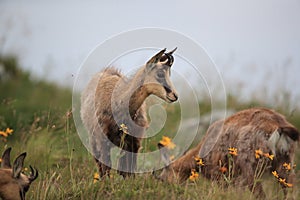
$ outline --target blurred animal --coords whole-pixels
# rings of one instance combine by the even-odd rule
[[[29,188],[31,183],[38,177],[38,171],[30,166],[31,174],[28,176],[22,173],[24,160],[26,156],[26,152],[19,155],[15,160],[13,164],[13,166],[11,166],[10,160],[10,156],[11,148],[7,148],[4,152],[2,156],[2,159],[0,171],[0,197],[4,200],[25,200],[25,195]]]
[[[144,102],[147,97],[152,94],[160,98],[169,103],[174,102],[178,99],[177,93],[170,79],[170,72],[174,59],[172,55],[177,48],[167,53],[165,48],[155,55],[143,66],[138,70],[132,78],[128,78],[122,75],[119,71],[114,68],[107,68],[94,76],[82,94],[81,99],[81,117],[84,125],[89,133],[89,140],[92,152],[99,169],[100,178],[109,173],[111,166],[110,151],[113,146],[121,147],[123,156],[119,160],[118,173],[125,177],[132,174],[136,169],[137,155],[144,132],[148,124]]]
[[[192,169],[198,169],[206,177],[212,180],[219,181],[224,177],[222,173],[226,173],[230,166],[228,155],[231,150],[236,152],[232,154],[234,169],[231,173],[233,176],[233,183],[242,186],[247,186],[257,197],[266,198],[260,181],[255,182],[256,170],[260,158],[264,159],[266,171],[272,171],[277,178],[281,178],[284,194],[287,195],[286,187],[292,183],[295,175],[292,168],[294,164],[294,155],[297,144],[299,141],[299,133],[297,129],[286,120],[284,116],[274,111],[263,108],[253,108],[241,111],[223,120],[217,121],[210,126],[204,137],[197,146],[172,163],[169,157],[167,149],[158,143],[162,158],[166,166],[158,177],[159,179],[170,182],[182,182],[189,178]],[[204,166],[197,165],[196,161],[200,159]],[[287,169],[288,164],[292,169]]]

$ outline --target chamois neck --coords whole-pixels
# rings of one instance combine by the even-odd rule
[[[145,100],[149,95],[144,86],[143,85],[145,77],[145,69],[143,66],[141,69],[137,71],[133,78],[128,81],[125,87],[125,92],[122,94],[125,94],[125,97],[124,97],[127,103],[129,100],[129,112],[132,118],[134,116],[139,108],[140,108]]]

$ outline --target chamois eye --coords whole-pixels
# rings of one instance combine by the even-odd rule
[[[163,71],[158,71],[157,76],[159,78],[164,78],[165,74]]]

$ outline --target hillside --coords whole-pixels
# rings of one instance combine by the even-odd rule
[[[27,199],[104,199],[123,199],[127,198],[134,199],[228,199],[250,199],[254,197],[247,191],[243,192],[233,186],[219,186],[202,178],[194,182],[189,181],[183,185],[167,184],[156,180],[149,174],[140,174],[125,181],[114,172],[111,177],[97,182],[93,178],[97,170],[93,158],[82,144],[77,134],[72,117],[72,91],[68,88],[62,88],[55,84],[31,77],[30,73],[21,69],[15,57],[11,56],[0,57],[0,132],[8,128],[13,130],[12,134],[5,137],[0,135],[0,146],[1,154],[7,146],[12,146],[12,159],[20,153],[26,151],[28,156],[25,161],[26,166],[33,165],[40,171],[40,176],[33,184],[27,195]],[[180,121],[180,113],[177,104],[167,112],[173,113],[160,133],[145,141],[143,151],[151,151],[157,149],[156,143],[167,133],[170,138],[177,128],[176,123]],[[228,95],[227,109],[236,110],[257,106],[269,106],[261,102],[250,101],[246,103],[238,102],[235,97]],[[286,112],[286,105],[278,105],[275,109],[286,115],[289,121],[300,129],[300,111]],[[274,195],[273,191],[279,188],[277,183],[270,177],[265,184],[267,194],[271,199],[283,195],[279,192]],[[210,112],[210,102],[200,102],[199,106],[204,114]],[[300,152],[298,148],[296,161],[298,178],[300,166]],[[295,185],[295,193],[300,198],[299,183]]]

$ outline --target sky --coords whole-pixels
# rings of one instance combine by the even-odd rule
[[[285,1],[277,0],[254,0],[250,1],[240,0],[219,1],[215,0],[205,1],[186,1],[172,0],[160,1],[156,0],[148,1],[129,0],[125,1],[97,1],[93,0],[87,1],[72,0],[56,1],[47,1],[29,0],[25,1],[9,0],[0,0],[0,54],[17,54],[23,68],[32,72],[33,76],[56,82],[62,85],[72,86],[77,71],[90,52],[97,46],[113,36],[123,32],[146,27],[154,27],[176,31],[187,36],[202,46],[221,72],[227,91],[235,94],[246,100],[254,96],[269,101],[283,102],[287,91],[291,96],[291,107],[299,106],[300,91],[298,75],[300,71],[300,0],[289,0]]]

